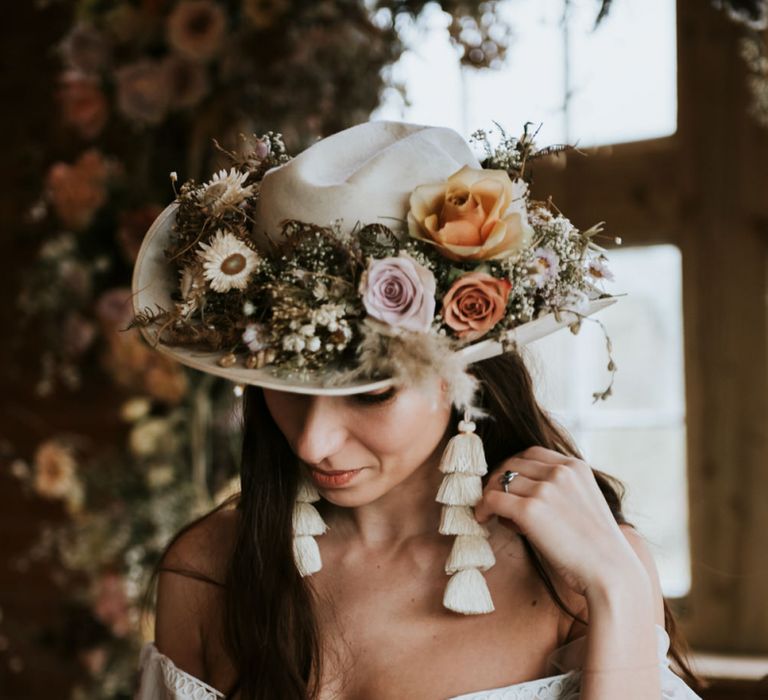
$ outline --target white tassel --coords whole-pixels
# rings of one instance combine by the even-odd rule
[[[474,516],[473,509],[469,506],[454,506],[446,505],[442,507],[441,522],[439,532],[444,535],[478,535],[487,537],[489,533],[487,529],[476,521]]]
[[[445,566],[446,573],[451,574],[461,570],[473,568],[484,570],[491,568],[495,563],[495,556],[489,542],[482,536],[460,535],[455,538],[451,552]]]
[[[483,476],[488,472],[481,438],[472,432],[461,432],[449,441],[441,459],[439,468],[442,473],[459,473]]]
[[[296,502],[311,503],[319,501],[321,497],[316,487],[311,482],[303,478],[300,481],[298,491],[296,498]]]
[[[457,473],[455,474],[447,474],[443,479],[438,491],[436,500],[444,505],[461,506],[472,506],[479,502],[482,498],[482,482],[481,477]]]
[[[477,522],[472,507],[482,499],[483,486],[481,477],[487,473],[487,464],[481,439],[474,433],[476,426],[465,414],[465,419],[458,424],[459,433],[450,440],[441,458],[440,471],[446,475],[441,483],[436,500],[443,504],[440,533],[457,535],[444,570],[451,576],[446,587],[443,603],[446,608],[462,614],[483,614],[493,612],[494,608],[488,587],[481,570],[487,570],[495,564],[495,556],[487,540],[489,533],[487,529]]]
[[[494,606],[485,580],[482,574],[478,569],[471,568],[459,571],[451,576],[446,587],[443,604],[446,608],[461,614],[486,614],[494,611]]]
[[[301,477],[299,484],[292,514],[293,532],[293,554],[296,565],[302,577],[313,574],[321,570],[322,562],[319,547],[313,536],[324,534],[327,530],[327,526],[316,508],[310,504],[319,501],[321,497],[315,486],[308,479]]]
[[[315,539],[311,536],[294,536],[293,541],[293,552],[296,565],[302,577],[313,574],[321,570],[322,564],[319,548]]]
[[[320,514],[314,506],[309,503],[297,501],[294,505],[293,514],[293,530],[294,536],[315,536],[324,534],[328,529]]]

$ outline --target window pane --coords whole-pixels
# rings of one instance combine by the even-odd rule
[[[507,0],[498,6],[515,31],[505,65],[499,70],[460,69],[456,51],[451,47],[446,30],[449,17],[435,5],[428,5],[418,28],[404,21],[399,24],[404,41],[410,48],[393,69],[393,78],[406,86],[410,104],[404,104],[396,91],[388,91],[372,118],[394,119],[448,126],[466,135],[478,128],[488,128],[495,119],[511,134],[518,134],[526,121],[543,124],[538,141],[543,144],[577,140],[580,145],[595,145],[650,138],[672,134],[676,128],[675,0],[624,0],[614,3],[611,12],[598,29],[593,29],[598,6],[597,0],[570,0],[566,14],[566,0]]]
[[[626,507],[628,517],[650,541],[657,559],[666,595],[683,595],[690,586],[687,522],[687,497],[685,444],[685,409],[682,322],[681,258],[676,246],[665,245],[615,250],[610,252],[610,267],[618,281],[605,286],[612,293],[627,293],[618,303],[599,314],[613,342],[613,354],[618,370],[611,398],[593,405],[591,392],[603,389],[609,379],[604,337],[598,324],[585,321],[577,338],[566,332],[554,334],[528,347],[528,355],[541,402],[570,431],[591,464],[620,478],[628,487]]]

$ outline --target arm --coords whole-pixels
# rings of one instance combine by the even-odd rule
[[[584,664],[582,686],[582,700],[623,697],[629,700],[644,700],[661,697],[659,663],[656,653],[656,634],[653,623],[663,625],[664,617],[661,591],[654,563],[645,543],[635,531],[628,527],[622,527],[623,532],[636,556],[636,565],[632,569],[624,569],[624,576],[587,592],[587,609],[589,624],[586,634],[586,655]]]

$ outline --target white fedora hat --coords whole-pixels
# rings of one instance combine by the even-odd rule
[[[360,376],[342,363],[354,363],[354,348],[348,345],[344,354],[307,372],[296,371],[297,351],[287,352],[284,335],[275,336],[268,309],[256,303],[268,354],[267,365],[255,366],[244,340],[235,348],[212,348],[168,338],[168,329],[206,324],[205,312],[214,296],[245,307],[258,295],[259,272],[246,276],[252,260],[271,258],[271,279],[285,280],[297,271],[281,248],[282,264],[275,248],[285,241],[284,223],[291,220],[333,232],[340,245],[352,245],[361,228],[373,224],[389,229],[402,244],[393,282],[377,279],[383,287],[372,290],[375,265],[396,259],[368,260],[368,267],[344,288],[362,302],[346,303],[355,307],[351,345],[361,339],[355,323],[399,339],[418,332],[451,349],[454,364],[463,366],[504,353],[514,344],[524,345],[595,313],[616,300],[595,290],[587,261],[601,254],[566,220],[529,203],[524,181],[487,161],[484,169],[462,136],[449,129],[393,122],[369,122],[325,138],[290,160],[281,156],[279,141],[271,144],[270,155],[253,170],[221,172],[204,185],[182,189],[179,199],[160,214],[147,232],[135,265],[132,284],[134,309],[142,334],[155,348],[188,366],[238,383],[309,394],[343,395],[372,391],[389,386],[398,376]],[[419,315],[434,311],[416,331],[410,309],[396,309],[394,323],[388,294],[403,293],[398,284],[417,284],[416,294],[424,296]],[[178,245],[179,228],[188,233],[190,217],[182,217],[183,207],[199,209],[193,221],[206,221],[194,247],[172,261],[166,253]],[[178,282],[185,265],[197,271],[197,309],[191,309]],[[557,252],[558,237],[579,242],[584,255],[582,272]],[[226,322],[241,331],[252,319],[244,311],[240,320],[229,314]],[[449,286],[455,306],[453,316],[445,306]],[[471,289],[453,289],[465,276]],[[317,301],[310,300],[307,312],[317,313]],[[507,307],[493,310],[500,298]],[[311,348],[302,351],[313,361]]]

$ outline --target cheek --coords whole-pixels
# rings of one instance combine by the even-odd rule
[[[399,399],[391,410],[373,420],[367,431],[368,437],[365,441],[369,449],[379,455],[383,466],[400,471],[412,471],[430,457],[443,438],[451,415],[450,406],[434,403],[418,397],[405,396]]]

